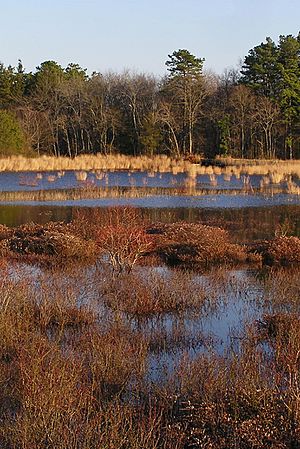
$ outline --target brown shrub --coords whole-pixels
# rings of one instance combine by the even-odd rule
[[[282,237],[277,237],[269,241],[264,241],[256,244],[256,251],[261,254],[262,258],[264,264],[271,266],[286,266],[300,263],[300,239],[297,237],[290,236],[292,237],[280,236]]]
[[[70,233],[82,239],[87,241],[91,240],[95,240],[96,233],[100,226],[102,226],[104,222],[104,217],[105,213],[104,210],[96,208],[82,208],[74,211],[73,218],[71,222],[68,226]]]
[[[76,236],[71,233],[68,226],[63,223],[49,223],[45,225],[27,224],[14,229],[7,233],[5,238],[0,243],[0,250],[4,256],[29,256],[29,262],[33,256],[46,256],[40,260],[46,262],[45,257],[48,256],[57,258],[61,260],[72,258],[77,260],[93,258],[96,254],[96,249],[95,244],[91,241],[87,242]],[[39,261],[39,258],[33,258],[34,261]]]
[[[221,228],[208,226],[196,223],[192,223],[180,222],[182,223],[164,224],[152,228],[147,232],[155,234],[158,251],[167,262],[171,264],[194,264],[207,265],[215,263],[228,262],[245,262],[247,259],[247,254],[245,248],[239,245],[230,243],[228,232]]]

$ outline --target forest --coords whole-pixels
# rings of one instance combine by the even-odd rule
[[[26,72],[20,59],[15,67],[0,64],[0,153],[2,157],[13,155],[39,156],[44,155],[76,157],[81,154],[102,154],[107,155],[115,153],[152,156],[158,154],[166,154],[176,158],[186,158],[192,160],[201,157],[229,156],[238,158],[291,159],[300,159],[300,32],[298,36],[280,35],[277,43],[269,38],[249,51],[238,69],[227,69],[221,76],[205,70],[205,59],[194,55],[185,49],[180,49],[169,55],[166,61],[167,74],[161,79],[149,74],[126,71],[119,73],[89,73],[75,62],[63,67],[54,61],[43,61],[34,72]]]

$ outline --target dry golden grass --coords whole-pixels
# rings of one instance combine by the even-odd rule
[[[86,175],[85,171],[90,170],[121,170],[119,169],[159,172],[178,170],[181,172],[186,171],[191,164],[183,160],[179,161],[175,160],[163,155],[151,158],[146,156],[135,157],[122,155],[104,156],[106,155],[82,155],[72,159],[65,157],[55,157],[43,156],[38,158],[12,157],[0,159],[0,171],[54,171],[75,170],[80,172],[77,175],[79,180],[86,180]]]
[[[254,174],[268,176],[274,182],[281,180],[288,174],[293,174],[300,177],[300,160],[257,160],[235,159],[218,159],[220,165],[208,166],[203,166],[199,163],[195,164],[183,159],[173,159],[164,155],[160,155],[152,157],[142,156],[136,157],[117,154],[108,156],[100,155],[80,155],[73,159],[65,157],[55,157],[45,156],[34,158],[27,158],[20,156],[14,156],[0,159],[0,171],[33,171],[37,172],[48,171],[58,171],[73,170],[78,171],[77,176],[79,180],[85,180],[87,176],[87,171],[112,170],[130,170],[147,171],[152,173],[159,172],[171,172],[175,174],[185,172],[189,173],[189,184],[192,185],[195,178],[198,174],[216,175],[223,174],[228,177],[234,175],[239,178],[242,175],[250,175]]]
[[[67,189],[55,189],[32,191],[4,191],[0,192],[0,201],[9,202],[38,201],[36,202],[67,201],[90,199],[109,198],[133,198],[150,197],[158,195],[177,195],[184,196],[218,195],[222,194],[231,195],[238,195],[250,193],[254,193],[254,190],[244,189],[206,189],[190,188],[186,187],[178,188],[144,187],[91,187]],[[283,192],[287,192],[287,188],[277,188],[276,191],[273,187],[268,189],[264,187],[262,191],[266,193],[270,192],[271,194]],[[300,188],[292,190],[289,188],[288,193],[300,194]]]

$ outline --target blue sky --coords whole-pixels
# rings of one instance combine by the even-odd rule
[[[168,54],[180,48],[186,48],[196,56],[205,58],[205,69],[221,73],[225,68],[238,66],[240,58],[244,58],[250,49],[259,44],[268,36],[277,41],[279,34],[290,34],[297,35],[300,29],[300,0],[120,0],[0,0],[1,22],[0,32],[1,44],[0,60],[6,65],[16,65],[18,58],[22,60],[26,70],[32,70],[45,60],[54,60],[64,66],[75,61],[90,72],[95,71],[105,72],[109,70],[120,72],[125,69],[162,75],[166,72],[165,62]]]

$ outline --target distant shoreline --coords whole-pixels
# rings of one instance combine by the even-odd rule
[[[75,158],[48,156],[43,156],[32,158],[27,158],[23,156],[0,157],[0,172],[19,172],[24,171],[31,172],[65,170],[83,170],[87,171],[96,170],[105,171],[124,170],[158,172],[187,173],[192,177],[198,174],[256,174],[265,175],[270,173],[293,174],[300,176],[300,160],[271,160],[220,158],[212,159],[199,158],[192,162],[188,160],[172,158],[165,155],[157,155],[152,157],[144,156],[133,157],[119,154],[109,155],[98,154],[100,155],[80,155]]]

